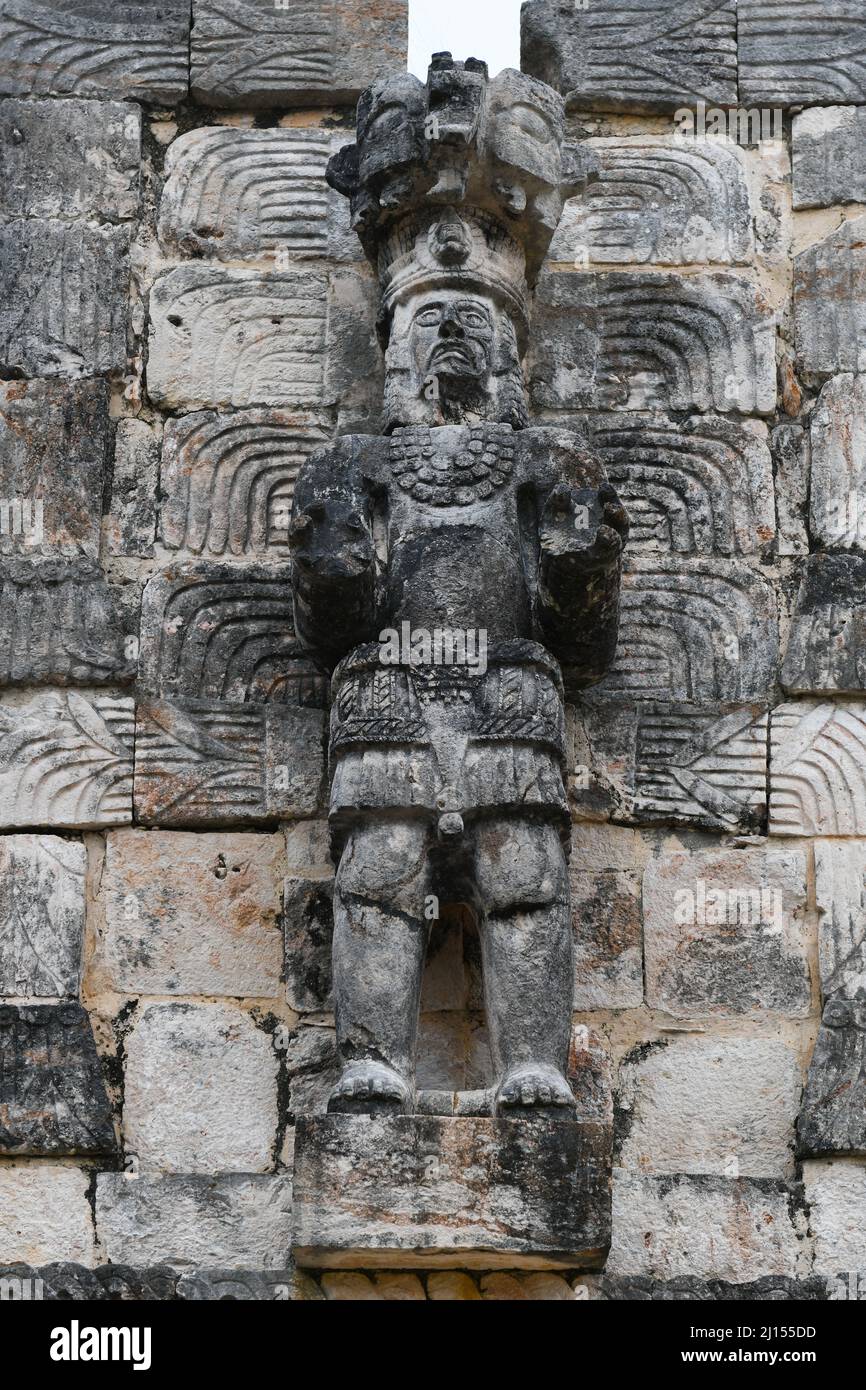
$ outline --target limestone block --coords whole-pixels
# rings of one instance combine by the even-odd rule
[[[78,995],[84,934],[86,853],[82,843],[45,835],[12,835],[0,837],[0,997],[59,998]]]
[[[282,407],[317,406],[323,402],[327,306],[327,281],[320,273],[291,271],[270,273],[187,264],[159,279],[151,290],[148,392],[155,403],[167,409],[265,405]]]
[[[785,689],[792,694],[853,693],[866,691],[866,556],[819,553],[808,557],[794,614],[794,620],[781,677]]]
[[[739,146],[697,139],[686,142],[673,136],[604,137],[587,140],[578,148],[591,150],[600,160],[599,180],[588,185],[582,196],[568,201],[547,257],[551,262],[594,265],[683,265],[702,264],[749,265],[755,254],[755,239],[750,202],[747,155]]]
[[[839,995],[853,999],[860,990],[866,989],[866,844],[856,841],[839,843],[821,842],[815,845],[816,900],[821,919],[819,943],[822,985],[825,996]]]
[[[810,1223],[815,1236],[815,1273],[834,1279],[841,1274],[866,1270],[866,1169],[862,1163],[840,1160],[805,1163],[804,1168],[805,1191],[810,1210]]]
[[[769,1011],[796,1018],[807,1017],[811,1008],[810,937],[806,922],[806,862],[802,851],[764,847],[674,853],[649,862],[643,882],[647,1003],[680,1018],[711,1016],[734,1017]]]
[[[0,555],[84,557],[94,560],[98,557],[103,486],[109,440],[108,391],[102,382],[61,383],[52,381],[0,382]]]
[[[689,277],[666,274],[567,272],[545,272],[539,284],[533,346],[527,363],[531,398],[538,411],[610,408],[617,410],[655,409],[750,414],[772,414],[776,404],[775,332],[772,312],[752,284],[727,272],[705,272]]]
[[[287,1001],[292,1008],[301,1013],[324,1012],[332,1009],[331,951],[333,932],[333,876],[314,878],[291,875],[286,879],[284,893],[285,971],[287,986]]]
[[[214,107],[297,106],[355,104],[362,91],[379,77],[405,69],[408,39],[408,0],[305,0],[301,5],[283,0],[193,0],[192,91],[195,99]]]
[[[134,678],[135,666],[130,645],[122,627],[117,591],[107,584],[98,565],[91,560],[34,562],[21,558],[0,560],[0,685],[56,684],[61,685],[98,685],[127,683]]]
[[[280,930],[280,888],[283,874],[284,849],[281,835],[225,835],[128,831],[109,833],[100,890],[105,912],[105,926],[100,958],[113,988],[120,994],[185,995],[279,998],[282,963],[282,936]]]
[[[9,217],[67,218],[84,217],[117,221],[135,217],[139,208],[139,184],[141,153],[141,111],[136,105],[113,102],[55,101],[22,101],[0,100],[0,212]],[[2,65],[2,40],[0,36],[0,69]]]
[[[811,478],[810,529],[813,539],[822,547],[848,550],[854,548],[866,549],[866,376],[842,375],[834,378],[825,385],[811,418]]]
[[[670,823],[694,825],[716,830],[761,832],[766,814],[766,768],[768,725],[768,709],[755,706],[709,710],[665,705],[640,706],[638,717],[633,819],[640,824]]]
[[[257,1027],[248,1014],[228,1003],[150,1003],[136,1020],[127,1037],[123,1121],[126,1152],[134,1154],[142,1171],[165,1170],[188,1173],[261,1173],[272,1167],[277,1127],[277,1058],[270,1037]]]
[[[225,1270],[199,1270],[183,1273],[177,1281],[177,1298],[189,1301],[269,1301],[273,1302],[322,1301],[325,1296],[312,1279],[300,1272],[290,1269],[262,1271],[229,1269]]]
[[[635,732],[638,710],[636,702],[619,702],[598,706],[574,693],[574,703],[566,706],[567,730],[569,738],[568,791],[573,818],[585,822],[601,822],[614,818],[626,818],[634,800],[635,772]]]
[[[337,1052],[334,1030],[329,1027],[302,1025],[291,1032],[285,1041],[284,1058],[289,1087],[289,1113],[294,1120],[303,1115],[325,1114],[330,1093],[338,1081],[342,1068]]]
[[[820,208],[851,202],[866,203],[866,111],[862,107],[837,105],[828,107],[814,107],[795,116],[793,123],[793,169],[795,209]]]
[[[0,1156],[113,1155],[115,1148],[115,1133],[100,1064],[87,1013],[78,1003],[23,1006],[0,1004]]]
[[[522,9],[522,70],[549,83],[566,96],[569,105],[585,110],[640,112],[669,111],[704,100],[709,105],[735,105],[737,100],[736,5],[730,0],[687,0],[687,4],[666,0],[636,0],[627,10],[614,0],[595,0],[588,6],[565,6],[553,0],[533,0]]]
[[[267,1270],[286,1269],[290,1239],[291,1181],[286,1175],[143,1175],[135,1177],[119,1173],[102,1173],[97,1177],[96,1204],[97,1232],[105,1255],[112,1263],[161,1264],[184,1267]]]
[[[605,1130],[602,1126],[542,1120],[526,1123],[481,1119],[443,1119],[425,1116],[390,1118],[326,1116],[300,1120],[296,1133],[293,1250],[298,1265],[331,1268],[523,1268],[590,1267],[604,1259],[609,1235],[609,1194]]]
[[[715,1174],[721,1177],[764,1177],[793,1176],[793,1130],[803,1084],[797,1054],[782,1042],[771,1039],[680,1037],[649,1049],[638,1048],[621,1067],[618,1101],[624,1135],[619,1162],[630,1171],[658,1174]]]
[[[85,697],[72,690],[66,694],[48,693],[29,698],[23,703],[0,703],[0,828],[57,826],[66,829],[89,829],[131,823],[133,754],[135,719],[133,701],[114,697]]]
[[[863,56],[866,52],[866,16],[856,0],[738,0],[738,40],[740,101],[747,105],[784,106],[839,101],[863,101],[866,97],[866,82],[863,71]]]
[[[776,503],[778,523],[778,552],[780,556],[806,554],[810,550],[807,530],[810,460],[810,439],[807,430],[800,423],[784,422],[772,431],[771,441],[776,483]]]
[[[107,540],[109,554],[148,559],[153,554],[156,523],[156,500],[158,488],[159,450],[156,433],[146,422],[133,419],[123,419],[117,424]]]
[[[0,1262],[42,1265],[54,1260],[68,1260],[89,1268],[96,1263],[92,1214],[88,1198],[89,1174],[74,1168],[49,1165],[14,1166],[4,1162],[0,1167]]]
[[[189,0],[125,0],[121,6],[107,0],[0,0],[0,92],[12,95],[72,95],[84,97],[117,97],[170,105],[184,98],[188,90]]]
[[[798,360],[804,372],[816,374],[856,372],[866,369],[866,216],[845,223],[821,242],[798,255],[794,262],[794,313]],[[866,22],[864,18],[864,49],[866,45]]]
[[[285,410],[248,410],[231,414],[198,413],[167,421],[163,446],[160,541],[168,550],[216,558],[240,556],[288,559],[288,532],[295,479],[306,458],[329,439],[328,431],[316,417]]]
[[[866,836],[866,706],[861,702],[824,703],[816,701],[802,701],[777,707],[771,715],[770,833],[776,835],[819,836]]]
[[[643,1002],[643,939],[639,875],[617,871],[586,871],[583,860],[573,859],[571,865],[571,894],[575,949],[575,983],[574,1006],[576,1010],[639,1008]]]

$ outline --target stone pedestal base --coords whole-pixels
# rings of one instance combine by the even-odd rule
[[[465,1269],[517,1269],[592,1268],[602,1264],[610,1245],[610,1128],[603,1124],[531,1119],[511,1120],[420,1116],[389,1118],[333,1115],[299,1120],[295,1156],[293,1254],[297,1265],[316,1268]]]

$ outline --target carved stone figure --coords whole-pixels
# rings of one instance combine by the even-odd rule
[[[497,1075],[495,1111],[572,1116],[575,1098],[565,1075],[572,1009],[572,933],[567,864],[570,823],[564,781],[564,671],[575,688],[603,677],[615,650],[626,515],[600,464],[568,430],[529,427],[520,361],[528,343],[528,293],[577,175],[562,169],[563,106],[545,85],[510,70],[489,82],[485,64],[436,55],[426,85],[407,74],[377,82],[359,102],[358,142],[334,156],[328,180],[351,199],[353,223],[381,281],[380,330],[386,353],[385,436],[348,436],[309,460],[297,481],[290,534],[297,632],[333,670],[330,825],[336,862],[334,984],[338,1042],[344,1070],[329,1102],[332,1112],[414,1112],[414,1057],[425,949],[437,902],[469,904],[479,920],[489,1026]]]

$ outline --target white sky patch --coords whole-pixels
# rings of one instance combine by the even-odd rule
[[[422,79],[426,79],[430,58],[434,52],[450,50],[456,60],[474,57],[487,61],[491,77],[506,67],[520,68],[520,20],[521,0],[409,0],[409,70]]]

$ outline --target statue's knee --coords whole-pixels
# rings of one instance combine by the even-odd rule
[[[484,909],[490,915],[548,908],[558,904],[564,906],[568,903],[568,876],[566,859],[557,828],[549,824],[502,820],[488,823],[481,827],[478,839],[476,870],[477,885]]]
[[[353,898],[419,918],[423,917],[429,876],[427,837],[424,827],[412,824],[387,823],[358,829],[349,834],[337,872],[336,891],[341,899]]]

